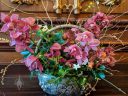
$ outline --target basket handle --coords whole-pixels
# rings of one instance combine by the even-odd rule
[[[85,29],[79,26],[70,24],[62,24],[64,25],[59,25],[55,27],[54,27],[47,31],[48,33],[51,32],[52,32],[58,29],[63,28],[77,28],[81,30],[82,32],[87,31]],[[36,47],[35,51],[36,55],[38,53],[38,49],[42,41],[42,37],[38,42]]]

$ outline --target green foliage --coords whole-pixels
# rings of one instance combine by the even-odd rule
[[[103,72],[99,72],[101,73],[98,73],[99,78],[104,79],[105,78],[105,74]]]
[[[51,40],[52,41],[56,42],[60,44],[64,44],[65,41],[64,41],[62,37],[64,35],[60,32],[55,33],[52,37]]]

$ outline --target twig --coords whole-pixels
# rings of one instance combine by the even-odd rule
[[[105,79],[101,79],[103,80],[114,87],[115,88],[119,91],[123,93],[124,94],[126,94],[126,92],[125,92],[120,88],[115,85],[109,81]]]
[[[1,79],[2,77],[1,84],[4,85],[4,78],[6,74],[7,70],[10,66],[15,64],[15,62],[19,59],[14,59],[16,60],[10,61],[12,62],[3,69],[2,68],[0,72],[2,75]]]
[[[49,15],[47,11],[47,8],[45,6],[43,1],[41,0],[41,2],[45,10],[46,14],[49,19],[51,23],[52,28],[53,27],[53,23],[52,20]],[[47,7],[48,5],[48,0],[47,1]]]
[[[93,87],[91,87],[91,89],[87,94],[86,92],[85,96],[88,96],[95,88],[98,83],[99,79],[97,79],[97,80]]]
[[[10,6],[7,4],[2,0],[0,0],[0,2],[4,4],[6,6],[12,9],[16,9],[14,7]],[[17,8],[16,10],[25,14],[28,14],[31,15],[35,13],[29,13],[24,11]]]

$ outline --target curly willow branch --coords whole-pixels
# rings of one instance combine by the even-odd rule
[[[103,80],[115,88],[119,91],[123,93],[124,94],[126,94],[126,92],[125,92],[120,88],[115,85],[109,81],[105,79],[101,79]]]
[[[11,6],[7,4],[2,0],[0,0],[0,2],[9,8],[10,8],[14,11],[16,11],[16,10],[25,14],[33,15],[35,13],[29,13],[19,9]]]
[[[79,30],[83,32],[86,31],[85,29],[79,26],[70,24],[65,24],[63,25],[59,25],[55,27],[54,27],[51,29],[47,31],[49,33],[61,28],[74,28],[81,29]],[[37,55],[39,48],[39,47],[42,41],[42,37],[38,42],[36,47],[35,52]]]
[[[90,91],[84,95],[86,96],[90,95],[91,92],[95,90],[95,88],[99,81],[99,80],[98,78],[93,86],[90,86],[89,84],[89,89],[86,90],[89,90],[90,89]],[[92,88],[90,88],[90,87],[91,87]]]
[[[3,69],[2,68],[0,72],[2,75],[1,80],[1,84],[4,85],[4,78],[6,74],[7,70],[10,66],[15,64],[15,62],[19,59],[14,59],[16,60],[10,61],[12,62]]]

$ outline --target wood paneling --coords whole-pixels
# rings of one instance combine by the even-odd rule
[[[40,2],[37,6],[36,4],[34,5],[23,5],[18,7],[18,9],[29,12],[44,12],[45,10],[43,7],[42,3]],[[113,10],[112,14],[113,13],[121,13],[126,12],[126,15],[128,10],[127,3],[128,1],[126,0],[122,0],[122,3],[117,7],[118,6],[110,7],[111,8],[110,10],[114,9]],[[82,12],[82,13],[90,13],[94,12],[94,8],[92,8],[89,10],[85,12],[84,11],[84,10],[89,4],[90,0],[86,0],[86,1],[82,3],[82,9],[83,7]],[[98,5],[94,5],[95,7],[95,11],[100,11],[105,12],[105,13],[109,11],[108,8],[110,8],[105,6],[101,4],[99,6],[99,10],[97,6]],[[47,1],[50,3],[48,5],[47,11],[51,13],[55,11],[53,9],[53,5],[54,5],[52,0]],[[6,6],[2,3],[1,2],[1,7],[0,11],[4,11],[2,12],[6,11],[10,11],[12,9]],[[18,5],[16,4],[12,4],[10,1],[12,0],[0,0],[3,1],[10,6],[15,7]],[[44,5],[47,6],[47,2],[46,0],[43,0]],[[66,4],[67,1],[66,0],[62,0],[62,3],[65,4]],[[72,1],[74,0],[69,0],[69,1],[68,5],[69,3],[72,4],[74,3]],[[65,10],[64,12],[66,12]]]

